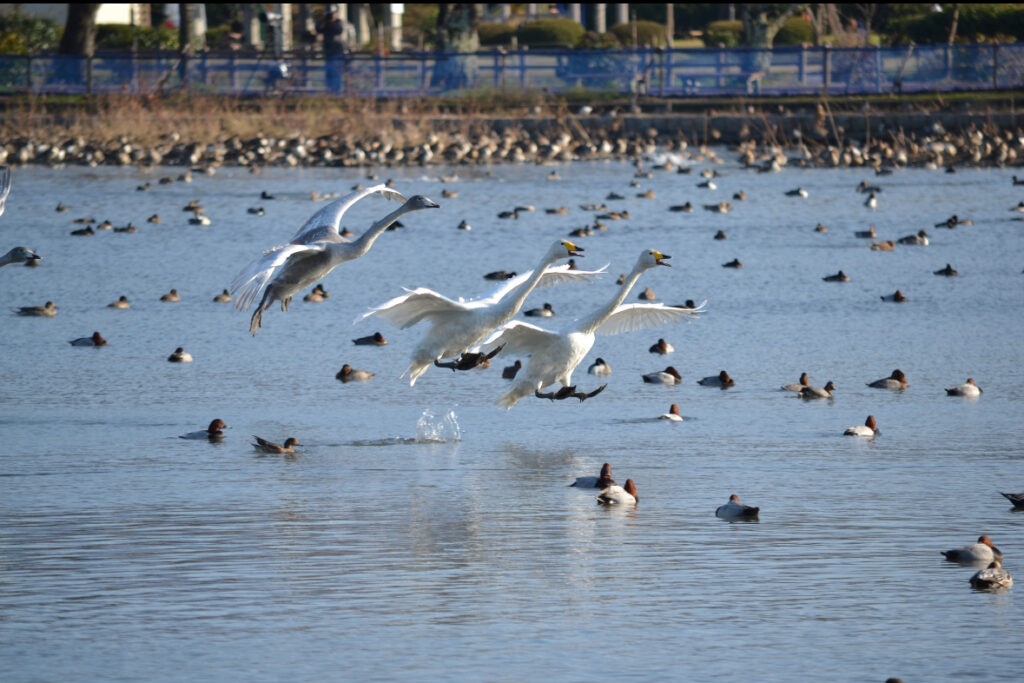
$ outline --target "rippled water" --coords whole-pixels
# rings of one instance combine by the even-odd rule
[[[1024,227],[1008,209],[1022,199],[1007,170],[903,171],[882,179],[881,207],[870,212],[853,188],[866,174],[857,170],[744,172],[724,149],[718,191],[697,190],[698,176],[662,172],[632,189],[628,163],[580,163],[557,167],[563,181],[547,182],[548,167],[457,168],[462,180],[442,186],[436,169],[381,170],[404,192],[428,194],[444,208],[407,216],[405,229],[384,234],[366,258],[342,266],[325,280],[331,299],[268,312],[257,337],[248,335],[248,316],[210,300],[260,251],[286,239],[317,208],[308,192],[346,192],[366,171],[267,169],[259,177],[231,168],[188,184],[156,185],[164,170],[17,168],[7,214],[0,220],[3,250],[22,243],[44,256],[42,267],[0,270],[2,308],[57,302],[56,319],[5,316],[0,394],[0,675],[5,680],[366,679],[707,678],[882,680],[1015,679],[1022,668],[1018,590],[973,592],[966,581],[974,570],[945,562],[938,552],[989,534],[1023,582],[1024,522],[996,492],[1024,490],[1021,420],[1024,403]],[[690,324],[600,338],[574,378],[585,391],[600,383],[582,370],[600,355],[614,368],[603,395],[583,403],[526,399],[506,413],[493,402],[508,387],[500,354],[491,370],[459,373],[433,368],[412,389],[398,377],[423,329],[395,330],[376,320],[351,324],[360,313],[414,285],[470,297],[490,290],[483,272],[532,268],[549,244],[590,219],[577,205],[601,200],[612,189],[631,198],[608,203],[634,216],[582,240],[589,268],[611,263],[603,282],[538,291],[527,305],[554,304],[554,327],[607,301],[643,247],[670,253],[673,266],[647,272],[630,299],[648,285],[666,303],[707,300],[707,313]],[[576,476],[596,474],[603,461],[639,485],[636,509],[603,509],[590,492],[566,487]],[[929,229],[932,245],[874,252],[852,234],[871,223],[885,239]],[[804,371],[819,385],[835,380],[836,400],[806,403],[777,389]],[[139,233],[70,237],[71,218],[86,215],[139,226]],[[759,523],[725,524],[713,512],[732,492],[762,509]],[[670,204],[725,201],[742,188],[749,197],[727,215],[670,213]],[[292,459],[255,453],[249,434],[304,444]],[[395,205],[367,198],[344,221],[357,232]],[[221,444],[177,439],[216,417],[232,427]],[[644,385],[639,376],[673,364],[685,378],[677,388]],[[972,376],[986,392],[976,401],[947,398],[942,390]],[[911,385],[900,394],[864,386],[898,367]],[[181,207],[194,198],[206,205],[212,227],[189,226]],[[342,384],[333,377],[343,363],[378,373],[370,382]],[[875,414],[882,434],[872,442],[840,435]],[[726,368],[738,384],[727,391],[700,387],[695,380]],[[66,342],[98,329],[111,343],[102,349],[72,348]],[[391,341],[385,348],[354,346],[350,340],[380,329]],[[539,208],[515,221],[497,220],[496,212],[527,202]],[[954,231],[929,227],[955,213],[975,223]],[[659,336],[677,347],[667,358],[646,353]],[[188,366],[164,361],[178,345],[196,356]],[[911,299],[900,306],[879,301],[898,287]],[[123,293],[134,303],[129,311],[104,307]],[[949,261],[962,275],[952,279],[931,275]],[[686,422],[658,421],[677,402]],[[849,284],[821,282],[840,268],[853,278]],[[180,304],[157,301],[172,286],[181,292]],[[570,215],[548,216],[541,209],[565,204]],[[800,185],[808,199],[783,196]],[[650,187],[658,199],[632,198]],[[743,270],[720,267],[737,257]]]

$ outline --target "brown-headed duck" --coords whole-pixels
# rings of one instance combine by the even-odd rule
[[[678,404],[671,404],[670,408],[668,412],[659,416],[659,419],[663,419],[673,421],[684,421],[684,417],[680,415]]]
[[[747,519],[754,519],[758,517],[759,511],[759,507],[754,507],[741,503],[738,494],[732,494],[727,503],[717,508],[715,512],[715,516],[726,520]]]
[[[868,386],[878,388],[893,390],[901,390],[906,389],[909,384],[901,370],[897,369],[892,372],[890,376],[866,384]]]
[[[785,391],[791,391],[798,392],[809,386],[809,378],[806,372],[800,374],[799,383],[783,385],[781,389]]]
[[[638,495],[636,485],[632,479],[627,479],[624,486],[611,485],[601,490],[597,498],[598,503],[611,506],[620,505],[635,505],[638,500]]]
[[[612,470],[609,463],[604,463],[600,471],[599,476],[592,476],[578,477],[569,487],[586,488],[596,488],[603,489],[616,484],[612,478]]]
[[[674,367],[668,366],[665,370],[653,373],[642,375],[644,383],[672,385],[679,384],[682,382],[682,377]]]
[[[983,392],[981,388],[977,386],[972,378],[968,378],[965,383],[957,386],[945,389],[948,396],[960,396],[973,397],[980,396]]]
[[[972,564],[982,562],[988,563],[994,560],[1003,560],[1003,554],[993,543],[987,535],[981,535],[976,543],[945,551],[940,551],[946,560],[963,564]]]
[[[76,346],[99,347],[107,344],[107,341],[101,336],[99,332],[95,332],[89,337],[78,338],[69,342],[72,346]]]
[[[355,345],[367,345],[382,346],[387,344],[388,342],[379,331],[371,335],[358,338],[352,340]]]
[[[122,294],[117,300],[112,302],[107,305],[108,308],[122,309],[126,309],[130,308],[130,303],[126,296]]]
[[[206,439],[210,441],[219,441],[225,437],[223,430],[227,428],[226,424],[220,419],[212,420],[207,429],[188,433],[178,437],[184,439]]]
[[[375,373],[363,370],[352,369],[349,364],[344,364],[340,371],[336,374],[336,378],[344,383],[355,381],[360,382],[366,381],[373,377]]]
[[[897,289],[893,294],[889,295],[884,295],[880,297],[882,301],[899,303],[907,301],[908,299],[901,291]]]
[[[884,240],[886,241],[873,242],[870,246],[870,250],[881,251],[893,251],[895,247],[895,242],[891,240]]]
[[[869,415],[863,425],[857,425],[847,428],[843,434],[858,437],[863,437],[872,438],[881,432],[877,428],[876,420],[873,415]]]
[[[224,289],[221,293],[217,295],[213,298],[213,302],[222,303],[231,302],[232,298],[227,289]]]
[[[169,292],[165,294],[160,297],[160,301],[165,302],[177,302],[182,301],[176,289],[172,288]]]
[[[658,341],[649,348],[649,352],[663,355],[674,352],[674,346],[665,341],[663,338],[659,338]]]
[[[709,386],[720,387],[721,389],[725,389],[735,385],[735,382],[724,369],[719,374],[702,378],[697,383],[703,386]]]
[[[650,287],[648,287],[637,296],[639,300],[653,301],[657,299],[656,295]]]

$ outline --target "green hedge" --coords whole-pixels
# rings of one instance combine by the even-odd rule
[[[585,33],[583,26],[576,22],[568,19],[549,18],[551,19],[541,19],[521,24],[516,31],[518,41],[521,46],[543,48],[566,47],[575,47]]]
[[[594,31],[587,31],[577,44],[578,49],[620,49],[622,46],[615,34],[611,33],[598,33]]]
[[[502,23],[498,23],[482,22],[477,27],[478,36],[481,46],[501,46],[510,44],[512,38],[516,33],[515,27]]]
[[[632,47],[634,29],[635,27],[637,44],[642,47],[649,46],[666,46],[666,27],[655,21],[640,21],[630,22],[613,26],[610,30],[618,39],[622,45]]]
[[[710,22],[705,29],[705,42],[708,47],[718,47],[720,44],[726,47],[734,47],[739,46],[742,42],[743,32],[743,25],[741,20],[721,20]]]
[[[58,46],[64,28],[56,21],[49,19],[31,17],[21,14],[13,13],[0,16],[0,54],[24,54],[55,50]]]
[[[97,26],[96,43],[97,50],[126,50],[132,47],[133,33],[137,39],[137,46],[141,49],[178,49],[179,43],[179,35],[176,29],[162,26],[155,28],[117,24],[102,24]]]
[[[799,45],[804,43],[813,44],[815,39],[813,27],[808,21],[801,17],[796,16],[788,19],[773,40],[773,45]]]

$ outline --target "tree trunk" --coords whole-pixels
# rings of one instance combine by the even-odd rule
[[[787,20],[795,14],[804,10],[807,4],[793,4],[781,9],[777,16],[770,17],[769,12],[764,5],[757,5],[745,6],[742,18],[745,34],[745,46],[757,49],[751,52],[748,61],[748,71],[766,71],[771,63],[772,56],[771,51],[774,39]]]
[[[101,4],[71,3],[68,7],[68,13],[64,32],[58,48],[58,54],[91,56],[95,52],[96,18]]]
[[[960,7],[959,3],[955,3],[953,6],[953,10],[952,21],[949,36],[947,41],[948,45],[953,45],[955,40],[958,24],[959,11]]]

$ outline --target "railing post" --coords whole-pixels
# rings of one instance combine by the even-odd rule
[[[32,55],[26,55],[26,82],[27,92],[30,93],[32,92]]]
[[[374,57],[375,63],[375,67],[376,85],[375,85],[377,92],[373,95],[376,97],[380,97],[380,91],[383,90],[384,79],[383,74],[383,67],[382,58],[379,54]]]
[[[830,46],[826,44],[823,47],[823,94],[828,95],[831,89],[831,51]]]
[[[724,63],[724,51],[721,47],[716,50],[716,88],[720,91],[723,87],[723,76],[722,72]]]
[[[798,68],[798,81],[801,85],[805,83],[807,64],[807,52],[805,44],[801,43],[800,48],[800,54]]]
[[[876,93],[882,93],[881,76],[882,69],[881,50],[881,46],[877,44],[874,48],[875,81]]]
[[[93,74],[93,55],[88,55],[86,59],[86,78],[87,94],[92,97],[94,89]]]
[[[997,40],[993,44],[993,56],[992,60],[993,64],[993,89],[998,91],[998,76],[999,62],[998,58],[999,54],[999,44]]]
[[[520,48],[519,55],[520,88],[526,88],[526,67],[525,52]]]

